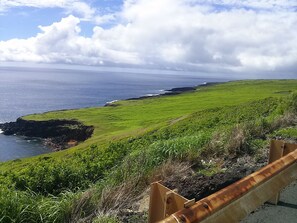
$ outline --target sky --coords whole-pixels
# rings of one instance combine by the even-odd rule
[[[297,78],[297,0],[154,0],[0,0],[0,63],[15,62],[57,64],[71,64],[101,66],[134,67],[141,67],[174,70],[189,70],[210,73],[269,74]]]

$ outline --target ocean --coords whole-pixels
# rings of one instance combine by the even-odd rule
[[[202,75],[197,73],[170,71],[118,68],[91,68],[85,67],[73,68],[69,67],[65,68],[56,68],[52,65],[47,67],[26,67],[0,66],[0,123],[14,121],[19,117],[29,114],[64,109],[70,109],[97,106],[102,106],[108,102],[118,100],[162,93],[166,90],[177,87],[183,87],[199,85],[208,82],[218,82],[231,80],[214,77],[202,77]],[[51,150],[43,145],[39,140],[15,136],[4,136],[0,131],[0,162],[3,161],[21,158],[50,152]]]

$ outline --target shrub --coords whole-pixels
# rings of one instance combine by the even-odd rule
[[[201,148],[210,140],[211,136],[211,134],[207,132],[200,132],[196,135],[188,136],[175,138],[168,140],[160,141],[156,142],[151,145],[150,144],[149,150],[152,157],[157,161],[163,162],[164,161],[169,158],[173,159],[184,160],[192,160],[199,156],[201,151]]]

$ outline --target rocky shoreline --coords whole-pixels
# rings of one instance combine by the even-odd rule
[[[181,94],[187,92],[192,92],[196,90],[197,90],[198,87],[203,87],[215,85],[222,83],[224,82],[205,82],[205,83],[191,87],[181,87],[173,88],[168,90],[164,90],[165,93],[160,94],[156,94],[148,95],[132,98],[125,99],[128,100],[140,100],[149,98],[153,98],[166,96],[175,95]],[[108,106],[116,106],[118,105],[114,103],[118,101],[119,100],[113,100],[115,101],[108,102],[104,105],[105,107]]]
[[[87,126],[76,120],[54,120],[42,121],[26,120],[21,117],[14,122],[0,123],[0,129],[2,134],[7,135],[14,135],[23,136],[31,138],[39,138],[43,140],[44,144],[50,147],[53,151],[57,151],[65,149],[72,147],[76,145],[80,142],[82,142],[91,137],[94,130],[94,126]],[[129,98],[125,100],[140,100],[148,98],[157,97],[161,97],[171,95],[175,95],[187,92],[191,92],[195,91],[199,87],[203,87],[210,86],[222,83],[223,82],[204,82],[206,83],[192,87],[181,87],[173,88],[169,90],[165,90],[165,93],[161,94],[146,96],[142,96],[135,98]],[[117,106],[116,102],[117,100],[111,102],[107,102],[104,106]]]
[[[55,151],[66,149],[76,145],[80,142],[84,141],[92,135],[94,128],[93,126],[87,126],[75,120],[56,120],[40,121],[26,120],[22,118],[18,118],[15,122],[11,122],[0,124],[0,129],[2,130],[2,134],[7,135],[13,135],[24,136],[32,138],[41,138],[44,142],[44,143]]]

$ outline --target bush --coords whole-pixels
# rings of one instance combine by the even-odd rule
[[[160,163],[168,159],[175,159],[187,161],[192,160],[196,158],[200,155],[201,150],[206,143],[211,139],[211,134],[207,132],[200,132],[196,135],[189,136],[174,138],[169,140],[161,141],[156,142],[149,146],[148,151],[149,149],[151,156],[155,158],[153,159],[156,161],[160,160]]]

